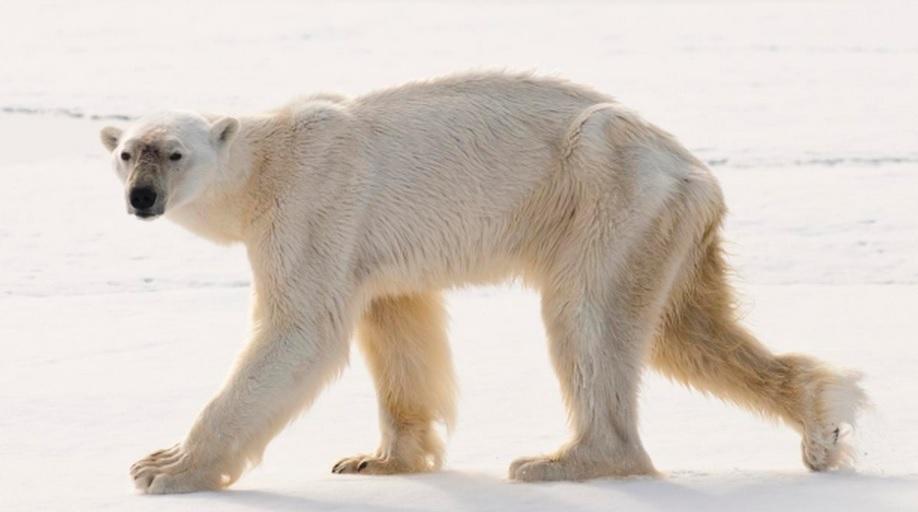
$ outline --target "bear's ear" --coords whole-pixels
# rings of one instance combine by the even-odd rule
[[[224,147],[231,141],[238,131],[239,123],[237,119],[230,117],[222,117],[211,125],[210,134],[211,142],[217,147]]]
[[[110,152],[114,151],[118,144],[123,131],[119,128],[109,126],[102,129],[100,133],[100,138],[103,144],[108,150]]]

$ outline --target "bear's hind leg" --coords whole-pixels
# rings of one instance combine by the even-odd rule
[[[676,278],[698,238],[698,223],[703,222],[704,204],[696,192],[712,185],[693,175],[685,179],[681,188],[671,194],[668,202],[652,211],[640,212],[613,222],[602,217],[604,209],[583,201],[572,223],[568,238],[558,245],[564,249],[552,259],[541,281],[542,309],[553,364],[559,379],[574,438],[554,454],[517,460],[510,466],[510,478],[526,481],[579,480],[608,476],[656,475],[655,470],[642,444],[637,427],[638,389],[645,360]]]
[[[606,476],[654,475],[656,471],[642,444],[637,428],[637,398],[643,355],[650,341],[651,329],[646,327],[647,320],[626,312],[627,308],[617,307],[609,301],[591,298],[591,290],[581,289],[543,291],[542,309],[550,346],[551,359],[561,384],[562,392],[574,438],[553,454],[518,459],[510,465],[509,478],[524,481],[580,480]],[[627,294],[618,301],[629,301]]]
[[[421,472],[439,469],[442,463],[443,445],[434,428],[437,421],[450,425],[454,417],[454,376],[446,334],[446,316],[439,293],[405,296],[380,298],[373,301],[358,326],[358,339],[374,379],[378,397],[382,438],[380,447],[374,454],[349,457],[341,460],[332,468],[335,473],[387,474]]]
[[[802,435],[803,463],[812,470],[821,471],[851,464],[854,452],[844,431],[854,427],[858,413],[867,403],[866,395],[858,384],[858,375],[853,372],[834,369],[812,357],[796,354],[775,355],[738,323],[735,317],[733,293],[726,279],[726,265],[723,259],[717,227],[714,223],[679,288],[681,293],[675,294],[665,317],[664,326],[652,348],[650,362],[656,370],[687,385],[733,402],[765,416],[781,419]]]

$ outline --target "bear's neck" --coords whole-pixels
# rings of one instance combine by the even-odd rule
[[[262,181],[270,171],[266,166],[267,148],[263,147],[267,139],[266,135],[274,129],[274,120],[266,116],[262,117],[241,118],[239,131],[220,165],[219,176],[202,194],[189,204],[167,213],[167,217],[200,236],[220,244],[245,243],[253,236],[252,228],[264,207],[261,203],[267,191],[261,183],[256,185],[253,181]]]

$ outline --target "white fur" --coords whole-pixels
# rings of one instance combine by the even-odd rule
[[[522,75],[476,74],[405,85],[352,100],[328,94],[304,99],[263,115],[236,120],[176,112],[145,118],[124,131],[106,128],[101,136],[128,191],[142,182],[155,184],[167,217],[213,242],[245,244],[252,267],[254,332],[224,388],[204,410],[181,445],[145,457],[131,469],[138,488],[153,494],[225,487],[259,459],[269,440],[311,401],[344,364],[356,325],[379,392],[383,443],[375,454],[343,459],[335,472],[387,473],[435,469],[442,459],[442,446],[431,424],[453,419],[453,381],[439,291],[448,286],[520,277],[541,291],[552,356],[570,412],[574,439],[555,455],[518,460],[510,475],[525,481],[655,473],[637,432],[637,390],[642,366],[655,336],[663,329],[664,313],[677,307],[696,257],[721,219],[723,204],[719,187],[706,168],[668,135],[600,93],[568,83]],[[118,155],[145,149],[144,160],[125,162]],[[177,163],[165,158],[175,148],[186,155]]]

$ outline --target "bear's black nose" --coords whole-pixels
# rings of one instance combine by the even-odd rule
[[[157,197],[157,193],[152,187],[146,186],[132,188],[129,195],[130,205],[136,210],[140,211],[148,209],[154,205]]]

